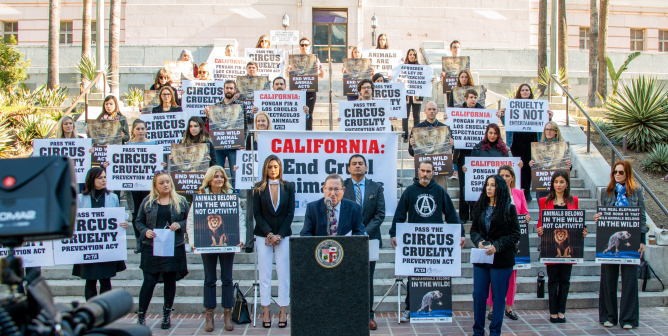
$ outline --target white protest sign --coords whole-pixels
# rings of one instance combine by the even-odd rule
[[[125,222],[126,214],[124,208],[117,207],[115,208],[78,208],[74,231],[71,238],[59,240],[53,242],[55,264],[60,265],[92,263],[127,260],[126,230],[118,224]]]
[[[487,126],[492,123],[498,123],[498,118],[496,115],[496,110],[461,108],[457,107],[453,108],[447,107],[446,112],[447,117],[445,124],[450,127],[455,144],[455,149],[472,149],[478,143],[483,140]]]
[[[162,146],[152,145],[109,145],[107,148],[107,160],[109,164],[107,171],[108,190],[139,190],[150,191],[152,188],[152,180],[156,170],[162,170],[163,154]]]
[[[87,173],[91,167],[91,155],[88,150],[92,147],[92,138],[74,138],[72,139],[37,139],[33,140],[33,156],[62,156],[69,157],[72,161],[77,183],[84,183]]]
[[[284,76],[285,62],[285,49],[275,49],[253,48],[245,48],[246,56],[250,61],[255,61],[258,65],[258,76],[268,76],[270,81],[277,77]]]
[[[392,73],[393,78],[392,79],[393,82],[405,83],[406,91],[406,95],[413,96],[432,97],[432,86],[433,70],[430,65],[404,64],[399,64],[393,68]]]
[[[204,108],[219,102],[223,100],[225,96],[224,91],[224,81],[219,80],[213,81],[189,80],[184,80],[182,83],[183,94],[182,99],[182,109],[185,114],[189,116],[194,116],[205,117]]]
[[[23,268],[30,267],[39,267],[54,266],[53,241],[32,241],[23,243],[22,246],[14,249],[14,255],[21,258]],[[9,249],[0,245],[0,259],[8,256]]]
[[[409,223],[397,223],[396,228],[397,245],[395,255],[395,276],[413,276],[430,275],[442,277],[461,277],[461,248],[459,244],[461,239],[461,224],[445,224],[427,223],[423,224]]]
[[[301,131],[305,130],[306,117],[303,108],[306,103],[306,91],[254,91],[254,101],[253,106],[258,108],[258,112],[266,111],[271,120],[270,130],[282,130]]]
[[[165,154],[171,152],[171,144],[178,143],[183,139],[183,134],[187,128],[187,120],[189,117],[187,113],[183,112],[177,112],[173,113],[139,114],[138,118],[146,123],[146,138],[155,141],[155,144],[160,146]]]
[[[370,58],[372,61],[372,66],[375,70],[375,73],[382,73],[387,77],[392,74],[393,67],[397,66],[401,62],[402,54],[402,50],[376,49],[365,49],[362,53],[362,58]]]
[[[341,120],[339,123],[339,131],[382,132],[387,132],[391,131],[391,122],[389,112],[391,108],[391,104],[389,100],[359,100],[355,101],[339,101],[339,116]]]
[[[543,132],[546,123],[549,122],[549,113],[548,115],[549,103],[547,100],[517,99],[507,99],[505,102],[505,130],[513,132]]]
[[[207,62],[212,69],[213,74],[213,78],[215,81],[236,80],[237,76],[242,76],[246,75],[246,65],[249,61],[248,58],[242,57],[231,57],[225,56],[225,47],[214,47],[211,52],[206,62]]]
[[[390,111],[387,116],[399,118],[405,118],[407,114],[406,111],[406,91],[405,84],[401,83],[374,83],[374,100],[389,100],[391,104]]]
[[[397,180],[396,176],[398,142],[396,133],[342,132],[304,132],[264,131],[258,133],[258,161],[263,162],[268,155],[275,154],[282,160],[283,168],[283,179],[295,183],[296,191],[295,199],[298,204],[295,212],[295,216],[304,216],[307,204],[323,197],[321,185],[329,174],[336,173],[345,179],[350,177],[346,165],[353,154],[361,154],[366,158],[368,168],[366,177],[384,185],[386,208],[386,213],[394,213],[397,201]]]
[[[298,30],[270,30],[270,40],[272,44],[277,45],[298,45],[300,39]]]
[[[485,191],[485,181],[488,176],[497,174],[498,168],[504,165],[510,165],[515,171],[519,171],[520,169],[518,165],[521,160],[521,157],[500,157],[496,158],[482,157],[466,157],[464,166],[468,169],[465,174],[465,186],[464,188],[466,201],[476,201],[480,198],[480,193]],[[521,178],[520,174],[516,174],[516,188],[521,190]]]
[[[236,166],[239,166],[235,172],[235,185],[236,189],[245,190],[250,190],[254,188],[255,183],[259,181],[259,172],[262,170],[257,159],[257,151],[254,151],[252,156],[251,151],[243,150],[238,150],[236,154]],[[252,160],[253,156],[255,159],[253,164]],[[254,171],[252,170],[254,165]]]

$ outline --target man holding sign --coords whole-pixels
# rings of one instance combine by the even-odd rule
[[[262,111],[267,112],[271,119],[271,124],[274,125],[273,129],[278,130],[305,130],[305,120],[310,119],[309,108],[306,104],[306,93],[301,91],[290,91],[285,94],[273,94],[268,91],[255,91],[255,100],[252,109],[253,119],[260,110],[258,106],[262,107]],[[282,77],[276,77],[272,83],[272,87],[273,91],[285,91],[286,87],[286,80]],[[301,116],[291,116],[290,122],[286,122],[286,115],[291,115],[299,113],[299,105],[304,112],[305,118]]]

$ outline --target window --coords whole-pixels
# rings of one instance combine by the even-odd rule
[[[644,29],[631,29],[630,40],[630,50],[633,51],[643,51],[644,49]]]
[[[584,50],[588,49],[589,41],[590,29],[587,27],[580,27],[579,38],[579,48],[580,50]]]
[[[668,30],[660,30],[659,33],[659,52],[668,52]]]
[[[96,20],[91,20],[91,44],[96,44],[97,36],[97,27]]]
[[[3,35],[3,39],[6,44],[9,44],[11,40],[12,36],[16,39],[16,42],[18,42],[18,22],[3,22],[3,32],[2,30]]]
[[[73,22],[71,21],[61,21],[60,24],[60,44],[72,44],[73,40]]]

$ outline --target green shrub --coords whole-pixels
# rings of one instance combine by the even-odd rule
[[[650,151],[647,159],[643,161],[643,169],[654,173],[658,173],[662,174],[664,173],[668,173],[668,144],[658,144]]]
[[[143,98],[144,92],[139,88],[131,88],[128,93],[125,93],[126,99],[128,100],[129,106],[132,106],[139,107],[142,102],[143,102]]]
[[[16,47],[9,45],[10,44],[15,44],[16,40],[12,37],[13,40],[8,44],[5,43],[4,39],[0,40],[0,90],[7,92],[12,92],[20,82],[28,78],[26,71],[30,65],[30,61],[23,61],[24,57],[24,54],[20,53]]]

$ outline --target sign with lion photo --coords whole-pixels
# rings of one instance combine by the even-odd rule
[[[543,232],[541,239],[540,263],[582,263],[584,255],[584,247],[585,211],[581,210],[543,209],[541,217]]]
[[[240,252],[240,247],[236,245],[240,244],[240,236],[239,217],[240,211],[239,198],[238,194],[193,194],[193,221],[195,254],[206,253]]]

